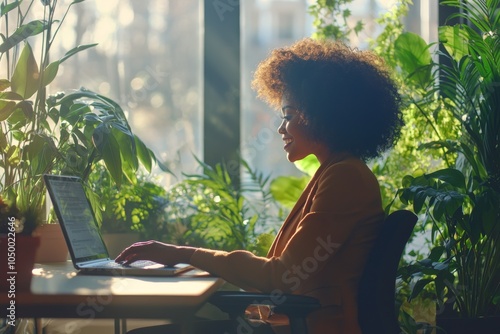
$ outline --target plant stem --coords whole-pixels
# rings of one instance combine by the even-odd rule
[[[417,101],[410,95],[409,97],[413,105],[415,105],[420,113],[425,118],[427,122],[431,127],[438,138],[440,142],[441,141],[443,140],[440,134],[438,129],[435,127],[434,123],[425,112],[421,107]],[[448,168],[452,166],[450,163],[447,158],[447,154],[448,154],[447,150],[443,147],[442,149],[445,159],[444,159]]]

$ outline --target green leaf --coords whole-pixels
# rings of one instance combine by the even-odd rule
[[[430,279],[420,279],[415,285],[412,290],[411,294],[409,298],[411,300],[417,297],[420,293],[425,287],[426,286],[434,280]]]
[[[457,62],[458,62],[465,56],[469,55],[468,48],[468,39],[467,32],[461,28],[459,24],[454,26],[439,26],[439,40],[443,45],[450,56]]]
[[[413,201],[414,201],[413,204],[414,211],[415,213],[419,213],[421,210],[424,204],[427,197],[427,195],[426,190],[421,190],[416,192]]]
[[[438,262],[445,250],[445,247],[443,246],[436,246],[432,248],[429,257],[433,262]]]
[[[6,52],[24,40],[31,36],[34,36],[44,31],[48,26],[46,21],[36,20],[24,25],[22,25],[10,36],[0,45],[0,53],[4,53]]]
[[[98,44],[96,43],[92,43],[94,44],[81,45],[74,48],[68,51],[59,61],[59,63],[62,63],[77,53],[95,46]],[[76,0],[75,2],[72,3],[76,3]],[[80,0],[82,1],[84,0]]]
[[[411,186],[413,181],[415,178],[413,176],[409,175],[405,175],[402,180],[402,186],[405,188],[407,188]]]
[[[122,170],[122,164],[119,145],[115,138],[110,131],[103,123],[95,129],[92,137],[94,145],[102,157],[107,169],[117,186],[120,187],[122,183],[122,179],[123,175]]]
[[[49,117],[57,124],[59,121],[60,115],[59,111],[55,108],[50,108],[48,114]]]
[[[500,292],[499,292],[493,297],[492,301],[494,305],[500,305]]]
[[[10,146],[5,156],[6,156],[9,164],[14,166],[18,164],[20,161],[20,150],[18,146],[12,145],[14,146]]]
[[[313,176],[315,172],[316,172],[320,165],[319,161],[317,160],[316,156],[312,155],[310,155],[294,163],[297,168],[301,171],[305,173],[310,176]]]
[[[435,204],[433,210],[433,215],[436,220],[438,220],[442,217],[446,210],[446,205],[445,201],[438,200]]]
[[[81,142],[85,147],[88,147],[89,141],[87,137],[85,135],[80,129],[76,128],[75,127],[72,131],[72,135],[76,137],[73,138],[75,143]]]
[[[120,151],[122,159],[122,166],[128,166],[127,170],[134,173],[138,170],[138,158],[136,154],[136,147],[133,135],[130,132],[128,133],[122,131],[118,128],[113,127],[111,133],[116,139],[119,146]]]
[[[6,89],[10,87],[10,81],[6,79],[0,79],[0,91],[2,92]]]
[[[13,92],[7,91],[9,92],[1,92],[0,95],[0,99],[11,100],[16,100],[20,101],[23,100],[22,96],[19,95]]]
[[[30,167],[32,171],[35,175],[46,173],[53,165],[54,161],[59,153],[53,142],[52,138],[42,135],[37,135],[33,136],[30,143],[26,146],[23,152],[26,156],[26,160],[30,160]]]
[[[0,125],[0,153],[6,152],[5,151],[5,150],[8,144],[7,139],[8,139],[7,137],[3,131],[2,127]],[[4,161],[0,160],[0,167],[5,167],[5,165]]]
[[[134,135],[134,136],[136,151],[137,156],[142,164],[146,169],[150,173],[152,169],[153,158],[152,160],[152,154],[151,152],[142,141],[140,138]]]
[[[285,176],[281,176],[273,180],[270,185],[270,191],[274,199],[283,205],[290,208],[296,203],[300,196],[310,179],[310,178],[306,176],[300,177]]]
[[[12,10],[16,8],[21,4],[22,0],[18,0],[14,1],[12,3],[6,4],[3,1],[0,5],[0,17],[5,15]]]
[[[431,70],[432,58],[427,43],[418,35],[414,33],[408,32],[400,35],[395,41],[394,56],[399,63],[402,69],[408,76],[411,80],[423,86],[430,82],[431,74]]]
[[[18,104],[17,104],[15,109],[9,117],[7,121],[11,126],[11,128],[16,129],[18,129],[23,126],[27,123],[27,118],[24,113],[22,107]],[[20,102],[23,103],[24,101]]]
[[[17,104],[17,108],[20,108],[24,116],[27,120],[33,120],[35,115],[34,113],[33,106],[32,102],[24,100],[25,101],[22,101]]]
[[[16,108],[16,103],[11,101],[0,100],[0,122],[5,120],[10,117],[10,116],[14,111]]]
[[[75,0],[69,5],[71,5],[83,2],[84,1],[86,0]]]
[[[17,63],[12,77],[11,82],[12,91],[20,95],[25,99],[29,99],[39,88],[39,75],[38,66],[35,59],[30,44],[26,43],[22,51]]]
[[[461,189],[465,189],[465,178],[463,174],[459,170],[450,168],[439,170],[438,171],[431,173],[426,176],[429,178],[438,179],[447,183],[448,183],[453,186]]]
[[[62,119],[73,125],[77,123],[83,119],[86,114],[91,112],[90,108],[87,104],[83,103],[76,103],[71,105],[70,105],[67,113],[65,112],[61,112],[61,119]]]
[[[56,76],[57,75],[60,62],[59,61],[55,61],[55,62],[50,63],[45,69],[43,73],[43,85],[44,87],[48,85],[53,81]]]

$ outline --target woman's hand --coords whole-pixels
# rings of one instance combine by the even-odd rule
[[[177,246],[156,241],[150,240],[152,241],[138,242],[133,244],[124,250],[116,257],[115,261],[126,265],[138,260],[148,260],[171,266],[181,263],[189,263],[191,257],[196,249],[192,247]]]

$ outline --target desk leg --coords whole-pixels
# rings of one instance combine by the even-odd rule
[[[43,328],[42,319],[40,318],[35,318],[34,321],[34,333],[37,334],[43,334]]]
[[[117,334],[121,334],[121,319],[115,318],[114,321],[114,333]]]
[[[180,325],[181,325],[180,332],[182,334],[194,334],[194,325],[192,319],[190,320],[186,320],[181,322]]]
[[[126,334],[127,330],[127,326],[126,319],[121,319],[115,318],[114,321],[114,333],[117,334]]]

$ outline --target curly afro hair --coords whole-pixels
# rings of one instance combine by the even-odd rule
[[[401,109],[401,99],[396,86],[382,60],[371,52],[353,49],[340,43],[326,40],[320,41],[309,39],[303,39],[288,47],[276,49],[257,67],[252,84],[259,97],[275,108],[279,108],[284,93],[295,103],[295,107],[302,113],[307,125],[308,133],[312,139],[326,143],[332,152],[348,152],[357,156],[365,161],[378,156],[393,145],[399,137],[403,123]]]

